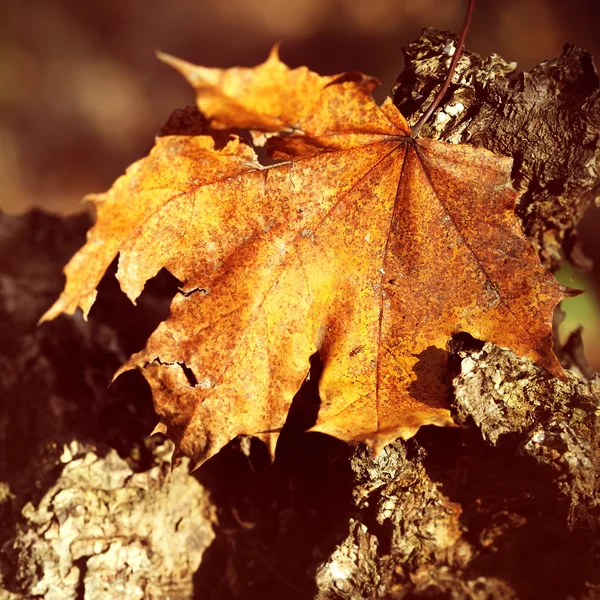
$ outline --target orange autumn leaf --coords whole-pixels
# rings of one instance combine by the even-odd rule
[[[161,430],[174,440],[178,453],[203,462],[239,433],[260,436],[272,449],[292,400],[307,374],[311,355],[318,351],[324,367],[319,384],[321,404],[315,429],[353,443],[364,440],[376,449],[398,437],[411,437],[423,424],[452,425],[447,402],[446,366],[448,338],[461,330],[530,358],[552,374],[563,375],[551,348],[551,316],[563,293],[551,274],[541,267],[536,253],[522,233],[514,213],[516,194],[510,183],[511,160],[479,148],[411,137],[407,122],[389,99],[379,108],[370,95],[377,81],[357,73],[323,77],[303,67],[291,70],[274,53],[258,68],[207,69],[164,55],[163,59],[180,71],[195,89],[198,108],[212,126],[197,134],[159,137],[150,155],[130,166],[107,193],[90,197],[97,209],[97,221],[84,246],[66,266],[66,288],[44,319],[81,308],[87,316],[106,268],[119,253],[118,281],[134,303],[148,280],[164,267],[183,283],[172,303],[170,317],[152,333],[144,350],[131,357],[122,370],[139,368],[151,386]],[[265,143],[273,165],[262,167],[251,145],[228,131],[249,129],[256,144]]]

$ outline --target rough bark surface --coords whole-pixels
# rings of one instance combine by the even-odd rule
[[[558,352],[563,365],[572,369],[565,382],[555,380],[529,362],[501,349],[460,334],[448,342],[453,355],[448,376],[453,378],[452,409],[459,427],[453,429],[423,428],[413,440],[391,444],[375,461],[363,445],[354,449],[323,435],[302,433],[314,422],[318,405],[316,386],[320,367],[318,359],[294,402],[272,465],[260,443],[243,438],[231,444],[190,477],[182,466],[167,475],[164,441],[146,438],[156,421],[144,379],[129,373],[107,388],[114,371],[165,316],[177,283],[164,272],[149,284],[134,310],[107,276],[89,320],[61,318],[36,329],[34,324],[61,289],[61,267],[80,244],[90,220],[85,214],[64,220],[36,212],[25,216],[0,218],[0,395],[2,406],[0,421],[0,598],[308,598],[357,600],[367,598],[600,598],[600,378],[588,372],[577,333]],[[590,55],[569,45],[562,56],[520,76],[499,56],[484,60],[468,52],[459,62],[456,82],[423,135],[478,144],[515,158],[514,180],[523,193],[519,209],[526,231],[547,266],[555,267],[562,254],[585,266],[574,231],[580,216],[599,195],[600,91]],[[396,102],[413,123],[432,97],[448,65],[452,34],[428,29],[406,51],[407,65],[394,91]]]
[[[137,599],[190,598],[193,591],[193,575],[200,563],[204,551],[214,538],[207,495],[198,482],[188,474],[187,461],[170,472],[171,443],[156,449],[157,465],[137,474],[112,448],[103,455],[74,441],[64,446],[57,465],[64,464],[57,481],[46,492],[37,505],[30,502],[23,507],[15,537],[6,555],[17,568],[13,575],[14,585],[28,597],[74,600],[82,596],[91,600],[115,597]],[[51,468],[47,460],[42,467]]]

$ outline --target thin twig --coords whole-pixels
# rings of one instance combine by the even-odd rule
[[[429,108],[421,117],[417,123],[412,129],[412,136],[417,137],[421,129],[438,106],[449,87],[457,64],[463,50],[467,32],[469,28],[476,0],[469,0],[469,3],[461,31],[458,40],[458,44],[452,59],[447,76],[441,89],[437,94]]]

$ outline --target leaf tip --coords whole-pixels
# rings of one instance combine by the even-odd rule
[[[117,378],[124,373],[134,369],[137,365],[133,361],[134,355],[116,371],[111,380],[110,385],[112,385]]]
[[[269,54],[267,61],[268,62],[272,61],[275,62],[281,62],[280,60],[279,51],[281,44],[281,42],[276,42],[272,47]]]
[[[555,377],[560,381],[564,383],[568,381],[567,373],[554,354],[552,352],[552,361],[547,364],[549,365],[544,365],[546,369],[551,375]]]
[[[158,51],[155,54],[160,61],[176,70],[179,73],[189,82],[193,85],[193,73],[200,68],[191,63],[164,52]]]
[[[58,300],[41,316],[37,322],[37,327],[48,321],[55,319],[62,311],[57,308]]]
[[[53,320],[60,316],[61,314],[74,315],[79,307],[83,318],[87,322],[89,313],[97,295],[97,291],[95,289],[88,297],[75,299],[70,295],[62,294],[55,302],[38,320],[37,327],[46,322]]]
[[[166,435],[167,433],[167,426],[161,421],[159,421],[154,428],[150,434],[150,437],[155,435],[158,434]]]
[[[202,460],[194,461],[190,460],[189,467],[189,474],[191,474],[198,470],[204,463],[206,461]]]
[[[175,68],[175,64],[180,60],[175,57],[174,56],[159,50],[155,54],[158,59],[162,62],[170,66],[174,66]]]
[[[572,298],[576,297],[584,293],[586,291],[575,288],[571,288],[567,286],[561,285],[559,287],[561,299]]]

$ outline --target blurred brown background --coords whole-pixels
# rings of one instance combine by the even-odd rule
[[[154,57],[159,49],[206,66],[254,65],[264,60],[274,41],[282,41],[281,58],[293,66],[304,64],[323,74],[357,70],[376,76],[382,81],[381,100],[402,68],[401,47],[418,35],[422,27],[431,26],[459,31],[467,0],[173,0],[167,1],[149,0],[4,0],[0,29],[0,210],[16,214],[35,204],[60,213],[77,211],[84,193],[104,191],[129,163],[146,153],[157,131],[173,108],[193,103],[193,96],[182,79]],[[520,69],[529,69],[542,60],[559,55],[565,42],[573,42],[600,56],[598,33],[600,11],[597,0],[479,0],[466,46],[485,55],[495,52],[519,63]]]
[[[196,63],[211,66],[254,65],[264,60],[274,42],[281,41],[281,58],[292,66],[304,64],[323,74],[358,70],[377,77],[384,83],[377,97],[381,101],[403,67],[401,48],[417,36],[423,27],[430,26],[459,31],[468,0],[173,0],[167,1],[149,0],[1,0],[0,35],[0,210],[16,215],[35,205],[66,214],[81,209],[80,199],[87,193],[105,191],[126,166],[149,151],[154,137],[172,109],[194,103],[191,91],[181,77],[157,60],[154,53],[159,49]],[[496,53],[528,70],[543,60],[560,55],[564,42],[573,42],[600,57],[600,3],[596,0],[478,0],[466,47],[483,55]],[[586,293],[594,316],[586,321],[587,352],[592,363],[600,369],[600,310],[592,295]],[[570,328],[576,325],[582,310],[569,310]]]

